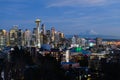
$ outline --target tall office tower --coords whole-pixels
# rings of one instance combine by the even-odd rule
[[[102,45],[102,38],[96,38],[96,44],[97,46]]]
[[[59,32],[55,31],[55,41],[57,44],[60,40],[60,35],[59,37],[60,32],[58,31]]]
[[[72,38],[72,44],[76,44],[76,39],[74,35]]]
[[[24,44],[26,47],[30,47],[31,34],[30,30],[26,29],[26,31],[24,33]]]
[[[47,39],[47,43],[50,43],[51,42],[50,35],[50,30],[47,30],[46,33]]]
[[[52,48],[55,48],[56,47],[55,42],[55,28],[53,26],[51,29],[51,44]]]
[[[6,32],[6,46],[10,46],[9,39],[9,32]]]
[[[34,28],[33,27],[33,31],[31,37],[31,46],[35,47],[36,45],[36,30],[38,29]]]
[[[60,38],[64,38],[64,33],[60,32],[60,35],[59,33]]]
[[[55,31],[55,43],[57,46],[55,47],[59,48],[63,46],[65,38],[64,40],[64,38],[63,34],[59,31],[57,31],[59,32]]]
[[[76,44],[79,44],[80,43],[79,36],[78,35],[74,35],[76,40]]]
[[[64,33],[60,32],[59,33],[59,43],[61,47],[64,47],[66,42],[65,43]]]
[[[6,30],[0,29],[0,48],[4,48],[2,47],[6,46],[7,38],[7,31]]]
[[[41,47],[40,38],[40,24],[41,20],[40,19],[36,19],[36,22],[35,20],[37,30],[36,33],[36,45],[39,49]]]
[[[9,42],[10,46],[14,46],[17,45],[18,39],[17,32],[18,34],[18,26],[14,25],[16,26],[12,26],[14,27],[9,31]]]
[[[19,46],[23,46],[23,32],[20,28],[18,31],[17,37],[18,35],[18,44]]]
[[[45,37],[46,37],[45,32],[45,25],[43,23],[41,26],[41,32],[40,36],[41,46],[43,43],[44,45],[46,40]]]
[[[51,29],[51,42],[54,42],[55,40],[55,28],[53,26]]]
[[[81,46],[85,47],[86,45],[86,39],[85,38],[81,38]]]
[[[41,34],[46,35],[45,24],[42,24],[41,29],[41,31],[42,29]]]

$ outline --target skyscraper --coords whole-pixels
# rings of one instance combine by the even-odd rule
[[[53,26],[51,29],[51,41],[54,42],[55,38],[55,28]]]
[[[7,31],[2,29],[0,29],[0,48],[4,47],[5,45],[6,47],[7,35]]]
[[[18,31],[17,37],[18,35],[18,44],[19,46],[23,46],[23,32],[20,28]]]
[[[9,31],[9,42],[11,46],[13,46],[17,45],[18,37],[17,33],[18,35],[18,26],[14,25],[16,26],[12,26],[14,27]]]
[[[97,46],[102,45],[102,38],[96,38],[96,44]]]
[[[30,30],[26,29],[26,31],[24,33],[24,45],[28,47],[30,47],[31,34]]]
[[[40,38],[40,24],[41,20],[40,19],[36,19],[36,22],[35,20],[37,30],[36,33],[36,46],[40,48],[41,47]]]

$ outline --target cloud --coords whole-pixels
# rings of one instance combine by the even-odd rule
[[[32,30],[35,26],[36,25],[34,21],[34,20],[25,19],[27,20],[23,19],[21,20],[2,20],[0,25],[2,29],[3,26],[3,30],[4,29],[8,31],[15,25],[16,25],[21,29],[23,30],[28,29]],[[5,24],[2,23],[7,23]]]
[[[64,29],[62,30],[66,29],[64,28],[65,26],[69,27],[70,30],[68,31],[71,32],[74,28],[74,30],[77,34],[77,29],[79,33],[80,30],[90,29],[94,29],[97,30],[102,31],[102,28],[109,29],[112,27],[114,27],[118,28],[120,24],[119,22],[120,18],[120,16],[118,15],[104,14],[100,15],[101,13],[100,14],[92,15],[78,16],[74,17],[76,16],[70,17],[64,17],[66,16],[60,17],[62,16],[58,17],[54,17],[48,18],[46,16],[46,19],[44,18],[45,23],[48,24],[52,24],[56,26],[58,29],[59,27]]]
[[[0,13],[4,14],[2,15],[7,15],[12,16],[10,15],[18,16],[22,15],[24,11],[27,11],[24,9],[28,8],[28,4],[32,1],[28,2],[28,0],[0,0],[0,6],[1,4],[0,11],[1,9]]]
[[[106,1],[104,0],[64,0],[60,1],[50,4],[49,7],[59,7],[68,6],[72,6],[85,5],[85,4],[89,5],[94,4],[94,5],[103,3],[104,2]]]
[[[16,3],[29,1],[30,0],[0,0],[0,2],[16,2]]]
[[[0,9],[1,9],[0,13],[4,15],[15,16],[22,16],[22,13],[27,6],[23,4],[14,4],[12,5],[8,5],[5,7],[1,7]],[[3,10],[4,10],[4,11],[3,12]]]
[[[73,6],[71,7],[76,6],[99,6],[106,5],[114,3],[120,2],[119,0],[114,1],[112,0],[61,0],[59,1],[53,2],[48,5],[48,7],[61,7],[68,6],[70,7]]]

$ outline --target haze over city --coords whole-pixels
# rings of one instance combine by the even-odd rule
[[[60,31],[66,34],[78,34],[81,32],[89,30],[93,30],[98,33],[101,34],[108,35],[112,35],[119,36],[120,24],[120,4],[119,6],[120,2],[119,0],[59,0],[61,1],[57,0],[0,0],[0,6],[1,4],[0,11],[0,29],[4,29],[8,30],[12,28],[13,25],[17,25],[22,29],[31,29],[31,30],[35,27],[36,27],[35,21],[37,17],[38,18],[41,19],[41,24],[44,23],[47,29],[50,29],[52,27],[56,27],[54,28],[58,30],[56,31]]]

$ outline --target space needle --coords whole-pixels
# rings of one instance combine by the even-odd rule
[[[40,24],[41,20],[40,19],[36,19],[35,21],[36,25],[36,30],[37,28],[36,33],[36,45],[39,49],[41,47],[40,38]]]

